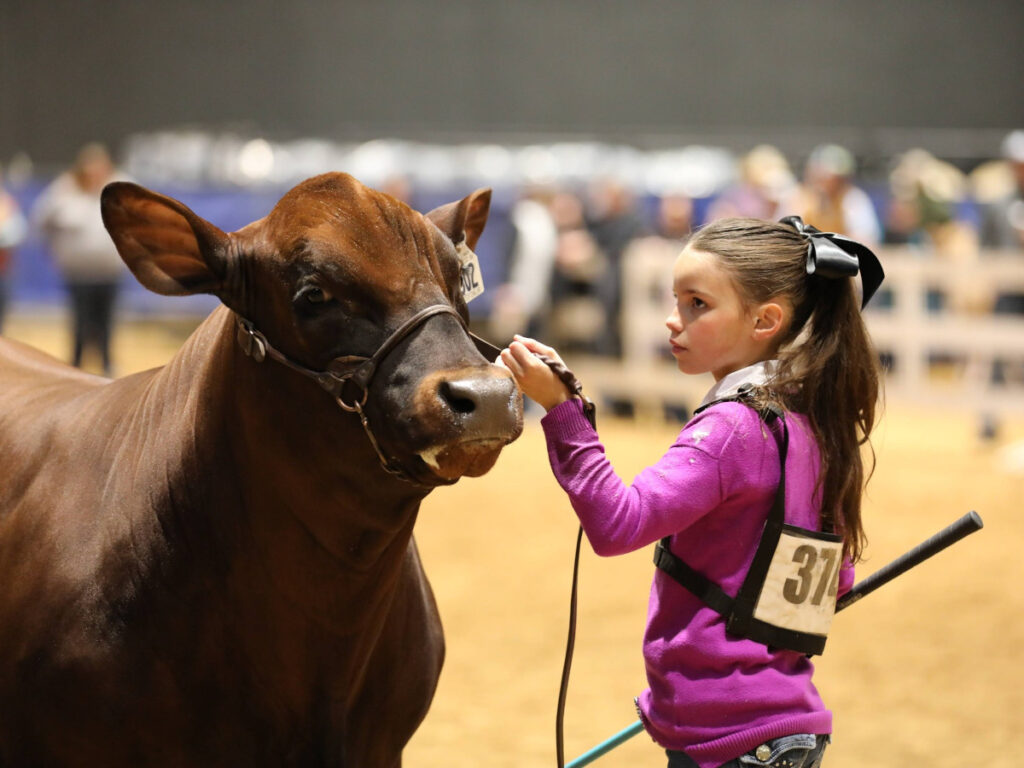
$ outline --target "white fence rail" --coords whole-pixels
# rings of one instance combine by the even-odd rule
[[[987,251],[972,260],[950,262],[905,249],[887,249],[880,254],[887,274],[885,283],[893,295],[893,308],[869,311],[866,316],[876,347],[892,356],[892,369],[886,378],[887,396],[894,400],[904,398],[940,406],[964,406],[983,412],[1024,412],[1024,382],[1019,373],[1024,364],[1024,315],[994,315],[991,311],[997,293],[1024,294],[1024,253]],[[945,297],[942,309],[929,311],[927,298],[931,292]],[[992,374],[998,362],[1006,367],[999,382]]]

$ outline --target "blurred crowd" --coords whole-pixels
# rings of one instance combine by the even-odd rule
[[[813,148],[798,169],[776,146],[757,145],[737,161],[735,180],[710,197],[700,199],[675,190],[654,196],[639,196],[618,178],[602,177],[580,186],[536,185],[525,189],[510,211],[514,234],[508,252],[507,279],[495,296],[490,321],[496,339],[525,330],[561,348],[612,356],[621,354],[620,312],[623,265],[643,251],[675,256],[692,229],[717,218],[739,216],[772,219],[795,214],[822,230],[841,233],[872,247],[905,246],[925,256],[963,264],[978,259],[983,249],[1019,251],[1024,269],[1024,131],[1013,131],[1003,141],[1001,154],[966,172],[918,147],[893,159],[885,185],[861,183],[856,156],[845,147],[827,143]],[[928,295],[929,309],[1024,314],[1024,295],[1017,291],[980,295],[965,289],[961,292]],[[884,305],[889,298],[883,294],[875,304]]]
[[[125,172],[160,191],[220,187],[241,196],[256,187],[278,193],[300,179],[330,169],[345,170],[425,211],[441,193],[476,186],[495,186],[490,245],[482,243],[481,260],[488,275],[488,299],[470,310],[497,341],[525,331],[564,349],[614,357],[622,354],[620,323],[623,266],[642,251],[674,257],[693,228],[723,216],[749,216],[774,219],[795,213],[823,231],[839,232],[872,246],[903,245],[935,258],[969,262],[985,248],[1010,249],[1024,255],[1024,129],[1008,133],[997,156],[964,169],[917,147],[890,159],[886,174],[864,175],[853,152],[837,144],[823,144],[793,158],[771,145],[755,146],[740,157],[708,146],[649,152],[585,143],[512,148],[493,145],[444,147],[377,141],[340,148],[320,141],[278,146],[262,139],[221,139],[189,134],[157,134],[133,139],[122,149]],[[98,197],[105,182],[122,177],[104,146],[83,147],[69,168],[51,180],[24,206],[6,190],[0,173],[0,327],[18,250],[35,236],[63,285],[72,320],[72,361],[78,366],[89,347],[95,349],[102,371],[111,371],[110,334],[124,270],[101,226]],[[982,300],[971,296],[972,310],[1024,313],[1024,295],[1012,291]],[[953,297],[935,296],[936,308]]]

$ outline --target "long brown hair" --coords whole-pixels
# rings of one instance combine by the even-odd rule
[[[792,319],[778,350],[779,367],[768,388],[760,390],[756,397],[807,416],[820,450],[821,525],[844,536],[844,553],[857,563],[867,542],[861,518],[862,493],[875,464],[869,440],[880,395],[880,366],[862,318],[854,279],[831,279],[806,274],[807,240],[790,225],[748,218],[729,218],[715,221],[694,233],[687,247],[714,255],[732,279],[744,303],[750,307],[772,300],[785,300],[792,308]],[[866,473],[861,447],[866,445],[872,464]]]

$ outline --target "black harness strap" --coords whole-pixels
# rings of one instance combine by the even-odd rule
[[[738,593],[726,629],[738,635],[745,635],[749,633],[751,624],[754,620],[752,616],[785,523],[785,485],[789,435],[785,419],[781,411],[773,407],[758,412],[762,419],[770,429],[773,422],[777,421],[781,424],[782,436],[778,446],[780,469],[780,477],[772,505],[768,515],[762,537],[747,575]]]
[[[733,609],[734,599],[718,586],[672,553],[669,549],[669,537],[665,537],[656,545],[654,553],[654,564],[681,585],[722,616],[728,616]]]
[[[670,549],[670,536],[664,537],[655,548],[654,564],[707,605],[723,616],[731,616],[738,605],[749,605],[752,611],[779,538],[784,520],[785,482],[785,462],[788,449],[788,430],[780,410],[773,407],[758,412],[767,425],[777,420],[782,424],[783,434],[780,446],[780,479],[766,525],[771,527],[772,531],[766,531],[772,539],[770,550],[759,547],[743,586],[735,598],[730,596],[716,584],[672,553]],[[739,402],[748,402],[745,393],[716,402],[734,401]],[[760,575],[760,580],[750,581],[756,570]],[[741,628],[738,622],[731,630],[739,632]],[[708,406],[695,410],[695,416]]]
[[[808,654],[820,654],[824,649],[826,638],[785,629],[754,618],[755,609],[782,533],[787,530],[807,532],[785,523],[785,479],[789,437],[787,424],[782,411],[771,405],[757,411],[770,430],[776,422],[782,426],[778,441],[780,468],[780,478],[759,544],[747,574],[735,597],[730,596],[719,586],[687,564],[670,550],[670,537],[663,538],[655,548],[654,565],[726,619],[726,628],[730,634],[749,638],[772,647],[785,648]],[[715,402],[735,401],[751,406],[749,389],[736,395]]]

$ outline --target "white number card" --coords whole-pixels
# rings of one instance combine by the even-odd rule
[[[842,542],[809,537],[786,529],[782,534],[770,565],[754,614],[755,618],[770,624],[799,632],[827,636],[835,610],[839,574],[842,556]]]

